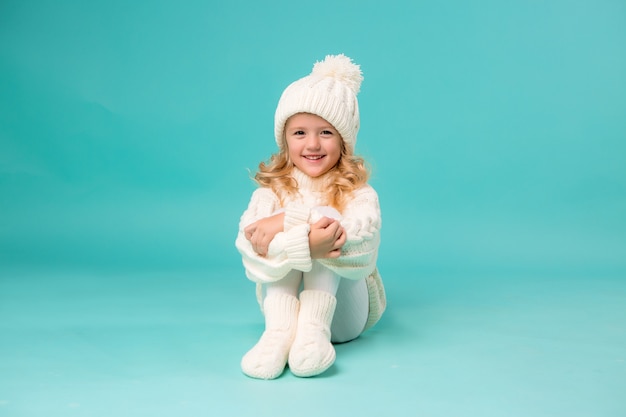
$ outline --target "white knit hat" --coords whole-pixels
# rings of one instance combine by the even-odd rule
[[[342,54],[337,55],[329,55],[321,62],[315,62],[311,74],[292,83],[285,89],[279,101],[275,114],[275,138],[278,146],[282,147],[285,124],[290,116],[299,113],[310,113],[321,117],[331,124],[340,134],[350,149],[354,150],[360,123],[357,95],[363,78],[360,66],[353,63],[351,59]]]

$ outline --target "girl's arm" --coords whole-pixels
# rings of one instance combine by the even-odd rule
[[[353,200],[347,205],[342,214],[343,218],[341,222],[347,235],[346,243],[342,246],[341,257],[330,259],[320,259],[319,261],[342,277],[350,279],[361,279],[370,275],[375,268],[380,240],[381,216],[379,202],[377,194],[371,186],[365,186],[355,192]]]
[[[244,228],[244,233],[245,237],[251,244],[254,251],[261,256],[267,256],[269,245],[276,235],[284,230],[284,221],[285,215],[284,211],[282,211],[269,217],[266,217],[256,221]]]
[[[308,219],[309,213],[308,209],[297,206],[285,208],[283,231],[275,234],[269,245],[266,255],[260,255],[255,249],[252,242],[246,237],[246,229],[250,232],[249,226],[253,225],[260,220],[271,217],[280,207],[280,203],[276,195],[270,190],[266,188],[258,188],[253,194],[247,210],[243,214],[240,221],[238,235],[235,243],[238,250],[241,254],[247,277],[256,282],[273,282],[281,279],[292,269],[304,271],[309,271],[312,266],[309,247],[309,233],[310,227],[307,222],[303,223],[301,219]]]

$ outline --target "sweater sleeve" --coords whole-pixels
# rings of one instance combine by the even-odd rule
[[[380,241],[380,231],[382,222],[378,196],[375,190],[369,185],[355,191],[353,200],[347,205],[342,214],[343,218],[340,222],[347,232],[347,240],[343,247],[341,257],[333,259],[318,259],[321,263],[344,278],[357,280],[369,276],[376,267],[376,263]]]
[[[270,244],[267,256],[260,256],[254,250],[251,244],[245,237],[245,227],[261,219],[273,215],[280,207],[280,203],[276,195],[270,190],[266,188],[259,188],[253,193],[248,207],[241,217],[239,224],[239,229],[235,244],[242,257],[242,261],[248,278],[253,281],[259,283],[275,282],[283,278],[290,270],[295,269],[308,272],[312,266],[308,238],[310,227],[307,221],[309,215],[307,210],[301,207],[290,208],[289,206],[285,208],[285,230],[277,234]]]

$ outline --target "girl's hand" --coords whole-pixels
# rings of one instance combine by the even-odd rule
[[[345,230],[338,221],[325,217],[312,225],[309,234],[309,243],[311,259],[330,258],[338,258],[341,254],[341,247],[345,244],[347,236]]]
[[[276,234],[284,230],[284,212],[265,218],[261,219],[251,224],[244,228],[245,237],[251,244],[256,253],[261,256],[266,256],[271,242],[274,238]]]

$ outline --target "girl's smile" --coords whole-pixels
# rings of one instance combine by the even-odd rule
[[[335,128],[323,118],[309,113],[298,113],[289,118],[286,124],[285,131],[289,157],[296,167],[309,176],[314,178],[323,175],[332,169],[340,159],[342,138]]]

